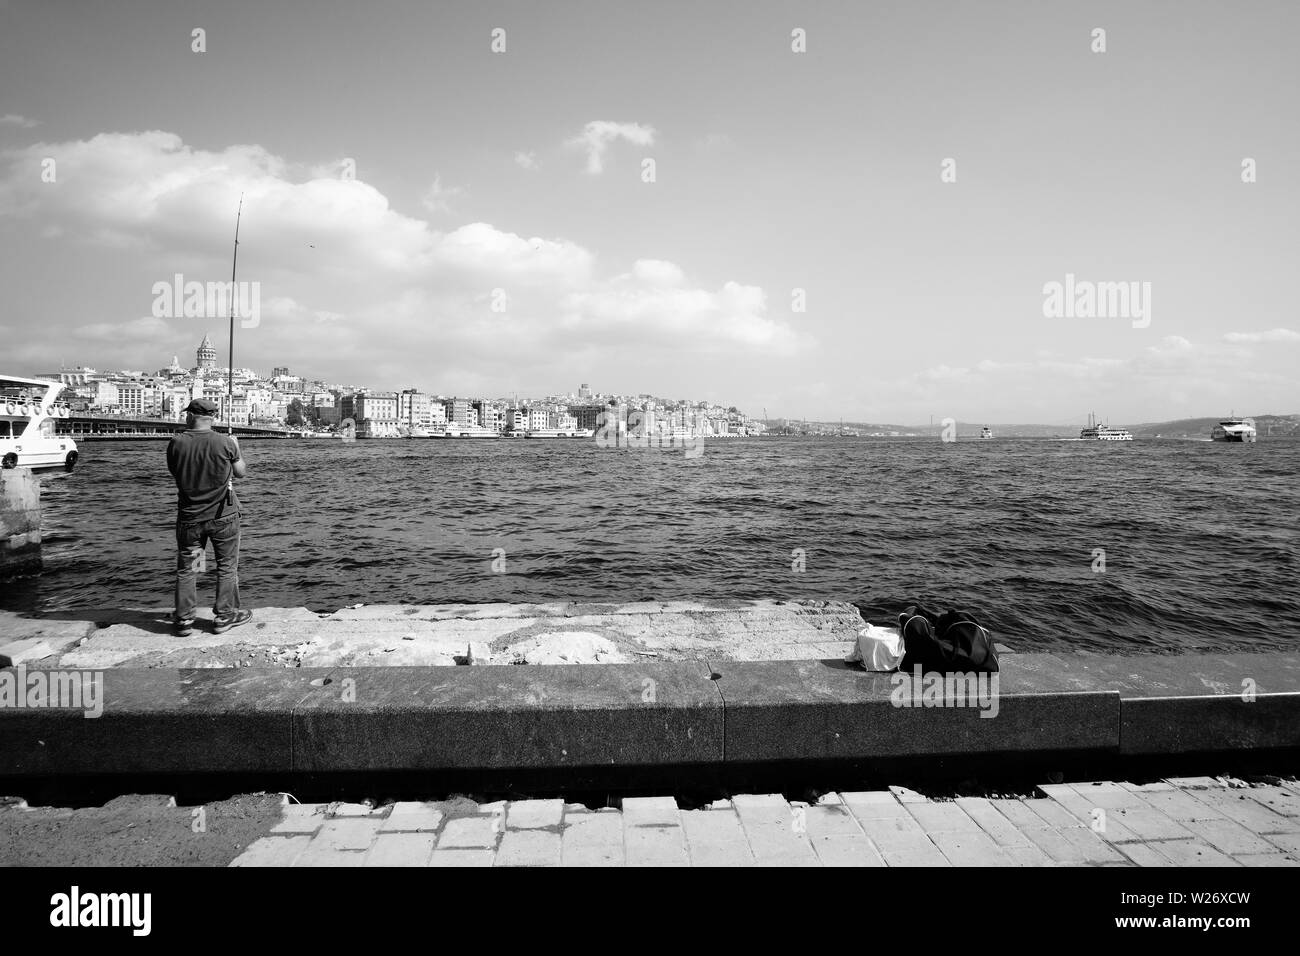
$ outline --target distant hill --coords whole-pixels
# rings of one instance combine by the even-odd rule
[[[957,422],[956,433],[959,439],[978,438],[984,424],[988,424],[997,438],[1077,438],[1082,425],[1010,424]],[[1115,425],[1128,428],[1136,438],[1199,439],[1209,438],[1212,428],[1226,416],[1218,416],[1153,423]],[[915,437],[938,437],[941,432],[941,425],[906,425],[854,422],[845,420],[842,427],[863,436],[888,435]],[[1259,438],[1300,438],[1300,415],[1253,415]],[[781,426],[786,426],[791,433],[825,434],[838,432],[842,426],[839,421],[827,422],[788,420],[770,420],[769,425],[774,433],[780,433]]]
[[[1136,438],[1208,438],[1212,429],[1226,416],[1193,418],[1157,423],[1147,423],[1127,426]],[[1300,437],[1300,415],[1253,415],[1254,419],[1259,439]]]

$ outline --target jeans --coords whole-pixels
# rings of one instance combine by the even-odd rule
[[[238,564],[240,537],[239,513],[235,511],[220,518],[194,523],[176,522],[176,535],[178,552],[175,588],[175,620],[180,621],[193,620],[197,605],[196,584],[197,572],[203,567],[206,544],[211,539],[217,564],[217,591],[214,612],[218,617],[229,614],[240,607],[238,588]]]

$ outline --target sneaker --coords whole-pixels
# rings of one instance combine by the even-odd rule
[[[217,616],[214,621],[214,633],[222,633],[234,627],[247,623],[253,616],[251,610],[239,609],[227,614]]]
[[[194,618],[179,620],[173,620],[173,634],[177,637],[187,637],[192,635],[194,631]]]

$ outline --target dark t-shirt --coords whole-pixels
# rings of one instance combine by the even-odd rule
[[[233,464],[241,456],[230,436],[211,430],[187,430],[176,434],[171,440],[167,450],[167,463],[178,489],[178,520],[187,523],[209,520],[239,511],[239,503],[231,485],[227,504],[227,490],[233,476]]]

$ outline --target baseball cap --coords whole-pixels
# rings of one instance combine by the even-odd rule
[[[193,399],[185,409],[187,413],[198,416],[215,416],[218,410],[216,403],[207,399]]]

